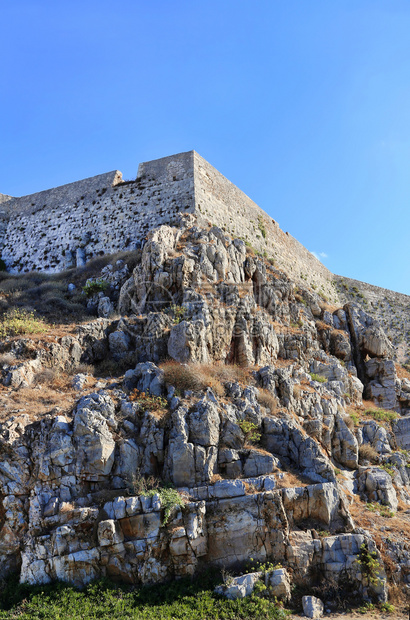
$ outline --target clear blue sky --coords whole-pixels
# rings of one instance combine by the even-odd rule
[[[410,294],[410,0],[205,0],[136,0],[111,2],[82,0],[5,0],[0,3],[0,193],[23,195],[118,168],[128,179],[136,176],[138,163],[193,148],[242,189],[308,249],[322,255],[321,261],[333,272]]]

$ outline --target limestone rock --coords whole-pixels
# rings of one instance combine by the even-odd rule
[[[112,302],[109,297],[105,296],[102,296],[98,301],[97,313],[99,317],[107,318],[111,316],[113,314],[114,310],[114,306]]]
[[[380,468],[374,467],[364,468],[359,468],[359,474],[358,483],[360,492],[364,493],[370,502],[380,502],[382,505],[389,506],[392,510],[397,511],[398,503],[396,492],[393,486],[391,477],[387,472]]]
[[[113,332],[109,334],[108,338],[109,348],[110,352],[115,360],[119,360],[125,356],[128,352],[130,348],[130,338],[128,334],[123,331],[119,330]]]
[[[302,603],[303,611],[306,617],[314,619],[322,617],[324,612],[324,606],[323,602],[319,598],[312,596],[302,596]]]
[[[164,372],[151,362],[138,363],[134,370],[127,370],[124,376],[124,385],[129,390],[137,389],[142,392],[156,396],[161,396],[164,391]]]
[[[237,577],[231,578],[225,586],[219,586],[215,588],[215,593],[222,595],[231,600],[241,599],[252,594],[256,583],[262,578],[262,572],[257,572],[255,573],[251,573]]]
[[[335,427],[332,439],[332,452],[335,459],[340,463],[355,470],[358,466],[358,444],[356,438],[352,432],[347,426],[341,415],[337,415],[335,418]]]
[[[277,598],[286,602],[290,600],[291,596],[291,583],[289,574],[285,568],[280,568],[267,572],[265,575],[265,584],[269,589],[271,595]]]
[[[114,412],[114,405],[110,397],[95,394],[81,398],[74,414],[74,433],[73,438],[77,448],[76,470],[79,475],[92,480],[110,473],[114,460],[115,443],[110,428],[115,428],[116,424],[113,416]]]

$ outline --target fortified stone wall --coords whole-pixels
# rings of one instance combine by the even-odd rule
[[[57,272],[75,265],[80,266],[92,257],[137,247],[149,230],[164,223],[169,224],[175,223],[179,212],[194,211],[192,152],[180,155],[175,163],[172,157],[140,166],[137,179],[131,182],[123,182],[121,173],[116,171],[21,198],[14,198],[6,203],[9,219],[3,242],[2,257],[11,272],[16,273],[37,270]]]
[[[16,273],[34,270],[57,272],[75,265],[80,266],[94,256],[137,247],[150,229],[163,224],[178,224],[178,214],[189,212],[196,214],[200,222],[216,224],[233,236],[241,237],[261,253],[271,258],[295,280],[303,280],[336,302],[331,273],[295,239],[280,229],[278,224],[240,190],[194,151],[191,151],[140,164],[136,181],[123,182],[121,172],[115,171],[20,198],[11,198],[2,204],[8,224],[4,233],[0,224],[0,235],[3,239],[2,257],[11,272]]]
[[[56,272],[75,265],[80,266],[92,257],[138,247],[151,229],[163,224],[178,225],[180,214],[188,212],[196,215],[199,223],[217,225],[234,237],[240,237],[286,272],[296,282],[303,282],[332,302],[349,301],[354,300],[365,305],[382,323],[404,355],[408,354],[410,339],[406,324],[409,308],[409,297],[356,281],[345,279],[346,287],[340,278],[336,278],[339,285],[335,286],[335,276],[290,234],[281,230],[277,222],[270,217],[245,194],[194,151],[191,151],[140,164],[136,180],[123,182],[121,172],[115,171],[17,199],[0,193],[0,245],[3,259],[11,272],[16,273],[33,270]],[[400,335],[404,333],[404,340],[400,341]]]
[[[197,211],[205,220],[215,224],[225,230],[233,236],[242,238],[264,255],[273,259],[276,266],[284,271],[297,282],[301,280],[323,294],[331,301],[338,301],[337,293],[333,284],[333,274],[302,245],[288,233],[281,230],[278,223],[264,212],[261,208],[199,155],[194,151],[195,181],[195,199]]]

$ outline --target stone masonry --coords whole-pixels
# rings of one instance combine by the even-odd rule
[[[410,348],[410,333],[407,326],[410,297],[369,285],[335,276],[290,234],[281,230],[277,222],[269,216],[245,194],[193,150],[140,164],[136,180],[123,181],[121,172],[114,171],[20,198],[0,194],[0,246],[1,256],[11,274],[40,270],[51,274],[75,266],[80,267],[95,256],[136,249],[144,244],[148,232],[163,224],[178,226],[183,224],[183,214],[191,214],[199,226],[215,225],[233,237],[240,238],[284,272],[297,284],[309,287],[319,293],[325,301],[338,304],[354,300],[378,318],[397,347],[397,357],[401,362],[407,359]],[[396,322],[391,324],[390,313],[384,314],[385,307],[393,305],[397,310]]]
[[[16,273],[38,270],[53,273],[72,266],[81,266],[92,257],[138,247],[144,240],[148,231],[162,224],[178,225],[181,213],[190,213],[196,216],[199,223],[212,223],[234,236],[242,238],[260,252],[271,258],[297,280],[314,281],[327,297],[335,297],[331,273],[305,248],[286,232],[247,196],[194,151],[191,151],[140,164],[137,177],[134,181],[123,181],[119,170],[20,198],[0,195],[1,209],[0,241],[3,257],[9,271]]]

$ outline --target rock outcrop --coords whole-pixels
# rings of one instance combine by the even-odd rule
[[[302,287],[239,239],[233,239],[218,227],[199,228],[189,221],[184,229],[162,226],[150,232],[132,274],[124,264],[112,276],[111,295],[98,296],[93,302],[99,318],[78,326],[73,334],[48,339],[13,338],[6,345],[14,363],[3,363],[1,382],[10,393],[35,388],[37,375],[49,367],[74,374],[75,405],[66,411],[43,410],[38,416],[17,412],[0,422],[0,576],[18,570],[22,582],[45,583],[58,579],[80,585],[103,576],[144,584],[195,574],[205,565],[244,570],[249,559],[283,565],[261,576],[275,595],[288,601],[292,583],[310,584],[316,570],[328,580],[348,579],[352,591],[369,600],[386,600],[387,587],[383,561],[369,530],[363,530],[351,515],[351,504],[379,506],[394,512],[410,502],[410,479],[407,450],[410,446],[410,380],[397,374],[390,343],[379,324],[355,304],[332,308],[315,291]],[[107,360],[124,371],[114,381],[99,375],[97,384],[88,387],[88,375],[78,371],[79,363],[98,365]],[[238,577],[220,590],[231,599],[249,594],[261,573]],[[372,553],[379,567],[377,580],[367,574],[362,551]],[[376,401],[374,420],[362,397]]]

